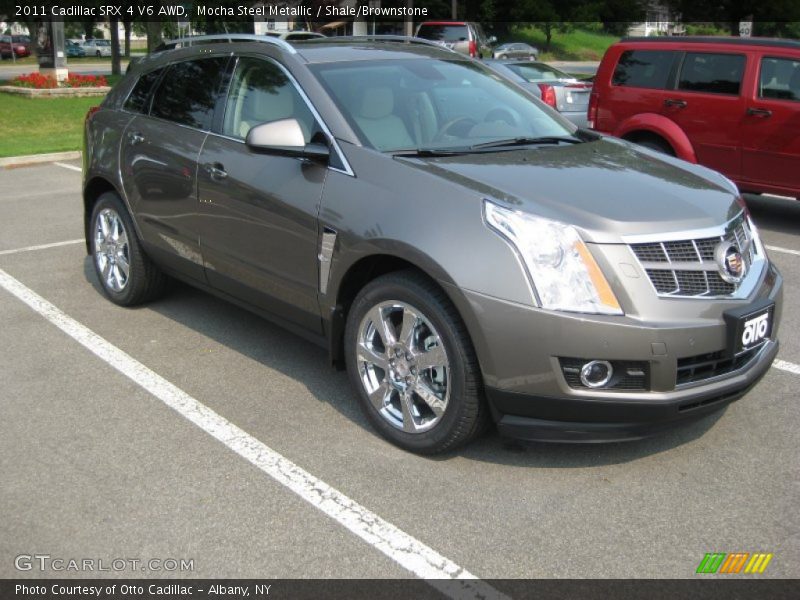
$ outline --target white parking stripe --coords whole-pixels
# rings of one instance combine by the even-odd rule
[[[71,170],[79,172],[82,172],[82,168],[80,167],[59,162],[54,162],[53,164],[60,167]]]
[[[464,599],[494,598],[503,599],[507,597],[463,568],[296,465],[174,385],[129,355],[72,318],[0,268],[0,286],[26,304],[35,311],[104,361],[210,435],[375,548],[418,577],[426,579],[434,587],[451,598]]]
[[[773,361],[772,367],[798,375],[800,375],[800,365],[778,359]]]
[[[21,248],[0,251],[0,255],[7,255],[39,250],[76,244],[85,242],[84,238],[64,241]]]
[[[768,250],[783,253],[795,255],[800,255],[800,251],[796,250],[788,249],[776,246],[768,245],[764,245]]]

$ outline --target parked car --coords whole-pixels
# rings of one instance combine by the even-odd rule
[[[598,131],[609,133],[720,171],[735,182],[742,191],[800,197],[800,41],[755,38],[681,38],[628,38],[610,47],[599,65],[588,113],[589,120]]]
[[[734,185],[720,174],[621,140],[578,128],[532,101],[528,93],[475,61],[423,41],[334,38],[293,43],[262,37],[260,42],[219,43],[152,54],[139,62],[85,118],[83,195],[86,245],[103,292],[114,303],[129,307],[159,297],[169,274],[277,321],[328,349],[331,363],[346,368],[366,417],[389,441],[422,454],[445,451],[473,439],[492,418],[502,433],[525,439],[556,441],[615,441],[640,438],[703,416],[742,396],[768,371],[777,351],[783,280],[767,253]]]
[[[18,38],[28,36],[16,36],[4,35],[0,37],[0,56],[3,59],[12,58],[12,50],[14,56],[21,58],[26,57],[30,55],[30,45],[18,40]]]
[[[84,57],[86,56],[86,52],[82,44],[69,39],[65,41],[65,53],[68,58]]]
[[[435,42],[462,54],[475,58],[487,58],[492,56],[492,44],[496,42],[496,36],[487,37],[480,23],[460,21],[427,21],[422,23],[417,27],[416,37]]]
[[[83,42],[82,46],[87,56],[105,57],[113,55],[110,41],[102,39],[91,39]]]
[[[585,127],[587,123],[587,109],[592,85],[590,81],[580,80],[543,62],[507,60],[486,60],[485,64],[497,72],[529,90],[545,103],[561,113],[561,114],[580,127]]]
[[[502,60],[507,59],[522,59],[537,60],[539,52],[537,48],[533,47],[528,44],[522,43],[506,43],[494,48],[492,55],[493,58]]]

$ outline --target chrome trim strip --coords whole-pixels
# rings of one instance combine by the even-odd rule
[[[700,229],[678,231],[655,234],[642,234],[621,236],[621,240],[627,244],[660,243],[676,241],[685,241],[709,238],[723,236],[730,228],[731,224],[742,218],[745,210],[742,210],[734,217],[725,223],[721,225]]]
[[[332,256],[334,249],[337,236],[337,232],[331,228],[325,227],[322,235],[320,252],[317,257],[320,263],[319,278],[320,276],[319,286],[321,294],[326,294],[328,286],[331,267]]]

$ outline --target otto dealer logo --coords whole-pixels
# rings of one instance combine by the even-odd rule
[[[743,346],[747,347],[758,343],[766,338],[769,333],[769,314],[765,313],[744,321],[744,329],[741,341]]]

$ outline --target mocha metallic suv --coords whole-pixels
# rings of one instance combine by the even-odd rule
[[[364,411],[377,430],[402,448],[425,453],[446,451],[476,436],[491,419],[504,434],[532,440],[597,441],[635,439],[714,411],[746,393],[768,369],[777,352],[782,283],[733,184],[713,171],[576,127],[523,90],[467,57],[417,40],[342,38],[289,43],[261,42],[217,43],[161,52],[141,60],[85,120],[84,189],[87,246],[105,295],[122,306],[154,299],[163,291],[166,275],[176,277],[268,317],[327,347],[333,364],[346,368]]]

